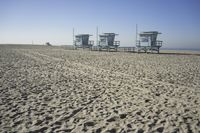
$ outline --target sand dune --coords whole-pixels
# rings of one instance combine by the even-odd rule
[[[112,133],[119,132],[123,133],[127,132],[146,133],[156,132],[165,133],[195,133],[200,132],[200,56],[190,55],[144,54],[140,54],[116,52],[101,52],[76,50],[68,50],[55,47],[29,46],[0,46],[0,132],[70,132],[74,133],[83,132],[108,132]]]

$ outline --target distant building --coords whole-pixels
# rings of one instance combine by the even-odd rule
[[[53,46],[48,42],[46,42],[45,45],[48,46]]]

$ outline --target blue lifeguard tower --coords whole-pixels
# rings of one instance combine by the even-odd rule
[[[110,51],[112,49],[114,49],[116,52],[118,47],[119,47],[120,43],[120,41],[115,41],[115,36],[119,34],[111,33],[105,33],[101,35],[99,35],[99,39],[100,39],[98,47],[100,51],[103,49],[107,49],[105,50]]]
[[[138,52],[143,51],[147,53],[149,50],[152,54],[153,51],[157,51],[158,54],[159,52],[160,47],[162,47],[162,41],[158,40],[157,41],[157,36],[162,33],[160,33],[157,31],[149,31],[147,32],[141,32],[139,35],[139,40],[136,41],[136,47],[138,51]]]
[[[85,34],[78,34],[80,35],[76,35],[75,38],[74,44],[76,49],[79,48],[84,48],[82,49],[87,48],[92,49],[93,44],[94,46],[94,41],[89,40],[89,37],[93,35]]]

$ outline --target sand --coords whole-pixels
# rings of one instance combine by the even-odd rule
[[[92,132],[96,133],[105,132],[113,133],[118,132],[123,133],[127,132],[140,133],[151,133],[155,132],[164,133],[196,133],[200,132],[200,56],[192,55],[154,54],[144,54],[116,52],[102,52],[82,50],[68,50],[57,47],[33,46],[6,46],[0,46],[0,132],[29,132],[33,133],[40,132],[70,132],[74,133],[85,132]]]

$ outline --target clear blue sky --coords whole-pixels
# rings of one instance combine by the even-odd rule
[[[0,43],[32,43],[32,39],[34,43],[43,44],[48,41],[49,42],[56,45],[72,44],[72,29],[75,28],[75,34],[84,33],[92,34],[91,40],[96,40],[96,26],[99,26],[99,33],[108,32],[114,32],[120,35],[116,38],[121,41],[121,45],[135,45],[135,27],[138,23],[138,30],[141,31],[157,30],[163,33],[160,37],[164,42],[164,46],[167,48],[193,48],[200,49],[200,0],[0,0]]]

